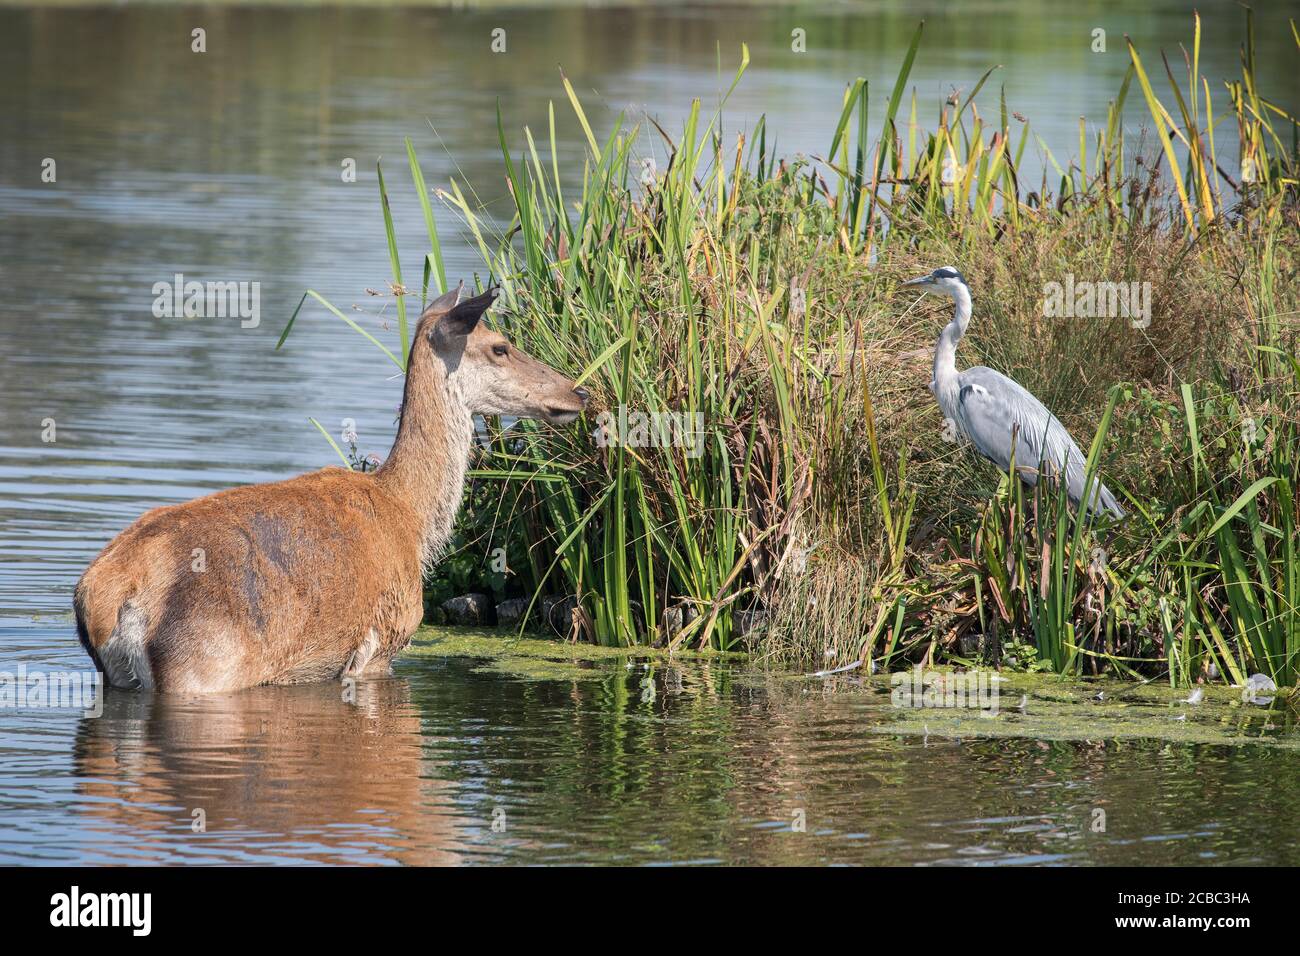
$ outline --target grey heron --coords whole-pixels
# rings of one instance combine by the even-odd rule
[[[970,290],[962,274],[953,267],[940,267],[929,274],[903,283],[904,287],[919,287],[922,291],[949,295],[955,302],[955,317],[945,326],[936,343],[931,389],[945,418],[986,457],[1006,473],[1010,467],[1014,445],[1018,476],[1029,486],[1036,485],[1040,469],[1046,464],[1054,475],[1063,475],[1069,501],[1077,507],[1084,497],[1086,457],[1059,421],[1033,394],[1012,379],[992,369],[979,365],[958,373],[955,361],[956,347],[967,331],[972,309]],[[1089,505],[1090,512],[1121,518],[1125,515],[1111,491],[1094,476]]]

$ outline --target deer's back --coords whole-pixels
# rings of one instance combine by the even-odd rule
[[[421,607],[420,531],[413,513],[369,475],[329,467],[285,482],[240,487],[146,513],[111,542],[87,570],[77,588],[76,607],[83,641],[114,684],[114,670],[135,672],[136,684],[166,690],[216,690],[261,684],[318,680],[336,676],[355,649],[374,630],[379,642],[378,656],[391,656],[419,623]]]

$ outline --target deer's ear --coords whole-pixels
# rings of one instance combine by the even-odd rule
[[[463,279],[455,288],[450,290],[429,303],[422,314],[427,315],[446,312],[455,307],[458,302],[464,286]]]
[[[450,309],[438,322],[440,334],[454,336],[467,336],[472,332],[484,313],[491,307],[498,294],[498,289],[494,286],[479,295],[460,302]]]

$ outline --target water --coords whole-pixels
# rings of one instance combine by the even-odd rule
[[[1300,856],[1300,798],[1289,784],[1298,768],[1297,753],[1264,747],[1189,746],[1149,740],[1074,742],[878,734],[872,731],[895,717],[886,695],[848,686],[826,694],[818,682],[779,680],[716,664],[657,669],[654,699],[646,699],[641,666],[602,665],[586,680],[534,680],[481,671],[468,659],[399,662],[395,679],[360,684],[356,703],[343,703],[337,685],[260,689],[212,698],[177,699],[111,693],[101,718],[40,715],[5,719],[0,777],[0,862],[333,863],[567,862],[586,863],[1186,864],[1191,863],[1294,864]],[[1105,811],[1105,833],[1092,832],[1097,810]],[[194,832],[197,810],[207,830]]]
[[[406,175],[403,136],[413,137],[431,186],[473,185],[489,219],[506,210],[494,119],[498,99],[507,130],[546,134],[548,101],[556,101],[563,166],[573,169],[583,147],[555,69],[563,65],[601,134],[620,109],[675,129],[696,94],[714,103],[748,41],[754,63],[724,114],[728,131],[747,130],[764,111],[782,154],[825,150],[846,80],[868,75],[876,123],[921,6],[886,4],[793,11],[773,7],[508,10],[109,8],[0,12],[0,670],[85,668],[68,613],[71,589],[88,560],[142,510],[236,484],[279,478],[331,462],[333,454],[306,418],[358,421],[362,450],[386,454],[401,386],[380,355],[318,307],[305,312],[284,351],[272,346],[303,289],[314,286],[391,344],[394,306],[381,296],[390,274],[374,175],[375,156],[385,156],[406,277],[420,276],[425,230]],[[885,698],[852,685],[824,698],[817,684],[788,686],[724,664],[658,673],[655,700],[642,703],[641,676],[614,663],[590,681],[537,680],[480,672],[469,660],[412,658],[344,705],[335,686],[260,690],[207,701],[111,696],[100,719],[62,711],[0,712],[0,862],[368,861],[815,862],[1298,862],[1294,780],[1297,757],[1287,748],[1172,742],[968,740],[875,732],[892,719]],[[913,77],[924,109],[1000,62],[1008,97],[1062,162],[1077,152],[1077,116],[1100,121],[1125,69],[1123,32],[1150,53],[1189,38],[1190,4],[1155,2],[1132,14],[1085,3],[1040,19],[1011,16],[1011,5],[989,1],[930,16]],[[155,319],[153,285],[180,273],[191,279],[260,282],[260,322]],[[1265,91],[1295,107],[1283,4],[1262,8],[1259,57]],[[1241,18],[1228,4],[1204,11],[1203,70],[1213,81],[1235,74]],[[471,276],[477,261],[451,215],[439,209],[450,276]],[[1090,30],[1107,28],[1109,53],[1089,52]],[[789,53],[792,28],[806,29],[809,53]],[[1096,807],[1110,809],[1104,835],[1087,828]],[[190,52],[190,30],[205,27],[208,53]],[[506,29],[507,54],[488,51],[495,27]],[[57,162],[57,183],[41,183],[44,159]],[[357,183],[339,176],[346,158],[357,160]],[[986,114],[997,112],[993,85],[979,99]],[[193,832],[195,809],[205,812],[207,832]],[[790,831],[800,808],[809,832]]]

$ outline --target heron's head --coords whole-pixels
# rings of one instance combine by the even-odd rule
[[[956,268],[949,266],[941,267],[926,275],[904,282],[903,287],[916,287],[922,291],[946,294],[955,298],[963,291],[969,296],[969,288],[963,276]]]

